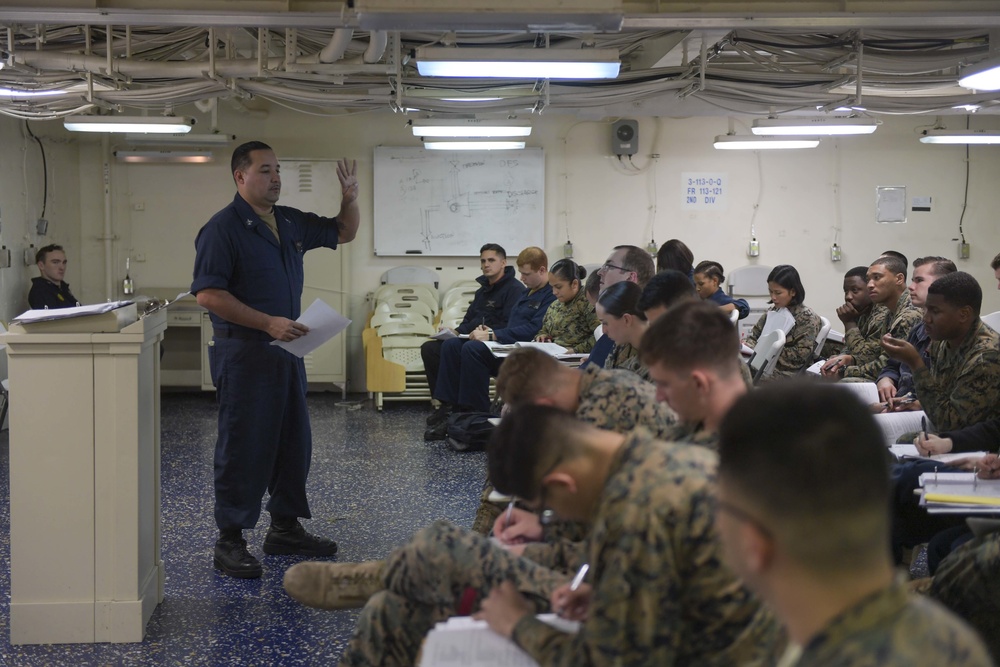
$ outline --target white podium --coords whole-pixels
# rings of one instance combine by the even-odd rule
[[[90,333],[73,333],[74,323],[15,325],[1,338],[7,345],[11,400],[10,416],[11,574],[10,640],[12,644],[123,642],[141,642],[151,613],[163,598],[164,569],[160,554],[160,438],[159,349],[166,323],[166,312],[162,310],[135,322],[134,304],[130,316],[109,326],[75,325]]]

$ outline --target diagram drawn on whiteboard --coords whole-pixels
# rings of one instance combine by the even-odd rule
[[[542,245],[544,236],[543,180],[544,176],[544,159],[541,149],[518,151],[516,155],[481,152],[460,155],[431,153],[419,148],[379,148],[375,152],[375,250],[377,255],[477,255],[479,247],[486,242],[500,243],[511,253],[530,245]]]

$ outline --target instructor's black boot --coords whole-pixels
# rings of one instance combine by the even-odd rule
[[[239,578],[259,578],[262,574],[262,569],[259,562],[247,549],[247,543],[242,537],[242,530],[222,530],[214,548],[214,566],[228,576]]]

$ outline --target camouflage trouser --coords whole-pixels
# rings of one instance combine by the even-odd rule
[[[471,610],[478,609],[479,602],[493,586],[509,580],[534,604],[538,612],[548,610],[550,593],[568,580],[567,575],[547,569],[527,559],[514,556],[483,537],[441,520],[418,532],[407,545],[393,553],[386,562],[385,590],[372,597],[361,612],[356,629],[340,662],[342,667],[413,665],[424,637],[434,624],[458,613],[460,603],[470,601],[467,591],[472,590]]]
[[[995,532],[975,539],[963,545],[946,557],[937,570],[930,591],[930,596],[941,602],[977,630],[996,659],[1000,659],[1000,579],[997,575],[1000,570],[1000,532]]]
[[[496,520],[504,510],[505,506],[494,503],[489,500],[489,496],[494,491],[494,487],[487,478],[481,493],[480,502],[472,528],[473,532],[486,536],[490,535],[491,531]]]

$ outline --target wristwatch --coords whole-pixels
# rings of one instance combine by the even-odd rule
[[[491,329],[488,333],[488,339],[489,341],[493,341],[495,340],[494,333]]]

